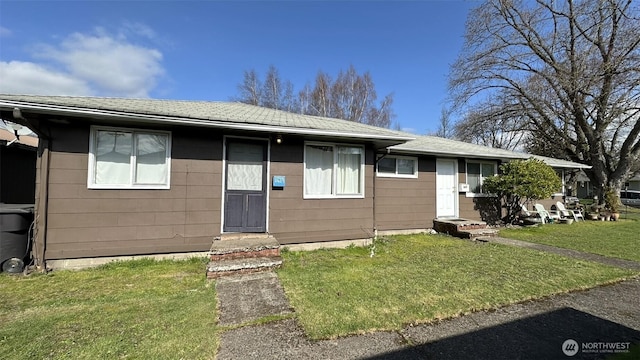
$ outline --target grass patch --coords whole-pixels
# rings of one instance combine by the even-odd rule
[[[631,276],[634,272],[532,250],[493,244],[480,244],[442,236],[415,235],[392,237],[389,241],[376,243],[376,256],[369,258],[369,248],[353,248],[284,253],[284,265],[278,272],[286,293],[306,333],[314,339],[334,337],[377,330],[390,330],[402,328],[405,324],[426,322],[455,316],[477,310],[491,308],[566,291],[586,288]]]
[[[554,224],[516,229],[505,229],[500,231],[500,236],[531,242],[544,244],[612,257],[640,262],[640,243],[637,238],[640,231],[640,221],[630,220],[624,220],[615,222],[587,221],[574,223],[570,225]]]
[[[621,215],[620,217],[621,219],[630,220],[640,220],[640,208],[633,207],[629,206],[623,206],[625,205],[621,206],[619,210]]]
[[[145,260],[112,263],[98,268],[79,271],[58,271],[47,274],[34,274],[26,277],[0,275],[0,292],[4,295],[0,307],[0,352],[6,358],[58,359],[63,358],[85,359],[94,358],[148,358],[159,359],[198,358],[213,358],[218,346],[214,286],[207,286],[204,274],[204,263],[201,258],[182,262]]]

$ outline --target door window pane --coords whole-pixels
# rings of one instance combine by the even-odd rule
[[[263,171],[264,149],[262,145],[255,144],[233,143],[228,143],[227,187],[228,190],[239,190],[262,191],[263,185]]]

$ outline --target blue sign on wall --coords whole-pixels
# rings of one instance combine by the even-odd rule
[[[273,176],[273,187],[276,188],[284,188],[286,184],[286,177],[284,176]]]

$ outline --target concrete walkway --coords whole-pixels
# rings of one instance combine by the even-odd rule
[[[509,306],[493,311],[480,312],[433,324],[407,327],[399,331],[379,332],[330,340],[310,341],[294,318],[285,318],[291,311],[275,272],[234,276],[218,280],[216,285],[220,310],[220,325],[233,325],[233,329],[223,332],[217,359],[476,359],[601,359],[613,354],[607,350],[593,349],[600,343],[619,343],[621,347],[640,343],[640,279],[636,278],[621,283]],[[578,252],[563,253],[564,249],[543,246],[543,250],[587,260],[597,261],[627,268],[640,269],[637,263],[618,263],[617,259],[604,258],[590,259],[591,255]],[[568,338],[592,348],[569,357],[563,353],[562,346]],[[283,320],[260,325],[238,326],[268,315],[285,315]],[[496,242],[507,243],[511,245],[537,248],[536,244],[517,242],[508,239],[494,238]]]
[[[544,251],[582,260],[592,261],[616,267],[640,271],[640,263],[623,259],[613,258],[595,254],[587,253],[575,250],[562,248],[546,245],[499,237],[479,237],[477,240],[508,245],[535,249],[540,251]]]

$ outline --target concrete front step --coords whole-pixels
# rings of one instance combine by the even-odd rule
[[[213,261],[261,257],[272,257],[280,255],[280,245],[274,237],[270,236],[246,236],[241,236],[231,237],[224,240],[217,240],[213,241],[209,254],[210,260]]]
[[[214,261],[210,262],[207,267],[207,278],[212,279],[230,275],[251,273],[270,270],[271,269],[276,268],[282,265],[282,258],[278,256],[274,256],[272,257],[255,257],[249,258],[229,259]]]
[[[266,234],[224,234],[220,240],[214,240],[209,253],[210,262],[207,267],[207,277],[210,279],[228,275],[250,273],[267,270],[278,267],[282,264],[282,259],[280,256],[280,245],[274,237]]]
[[[460,218],[439,218],[434,220],[434,229],[438,232],[461,238],[472,239],[482,236],[493,236],[497,233],[497,229],[488,228],[486,222],[476,220],[472,220]]]
[[[479,237],[496,237],[499,231],[498,229],[488,228],[484,228],[486,229],[479,229],[465,230],[459,231],[457,236],[460,237],[470,239],[475,239]]]

